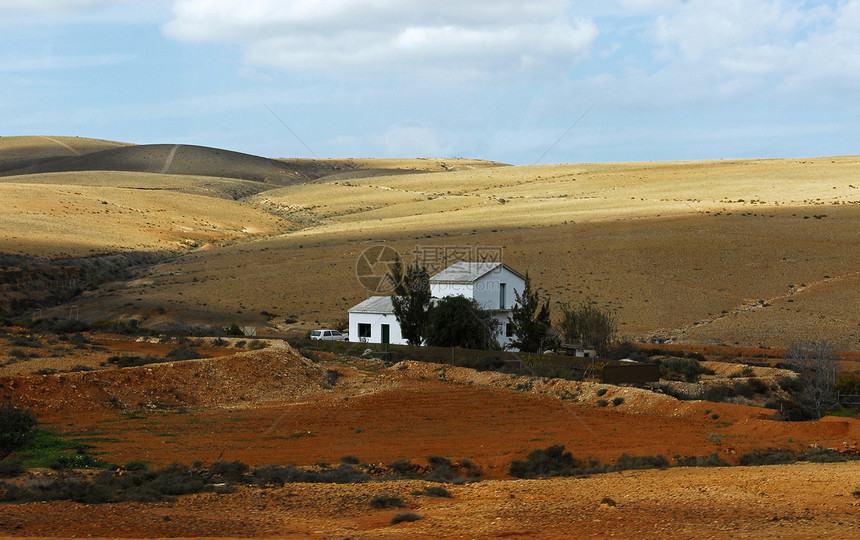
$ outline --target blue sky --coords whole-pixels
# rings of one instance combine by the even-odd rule
[[[144,143],[180,143],[212,146],[272,157],[472,157],[516,164],[784,157],[860,154],[860,0],[809,2],[782,0],[485,0],[240,0],[0,0],[0,135],[68,135]]]

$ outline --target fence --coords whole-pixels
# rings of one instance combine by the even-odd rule
[[[838,404],[843,405],[850,407],[855,407],[860,406],[860,395],[855,395],[843,394],[837,393],[836,399]]]

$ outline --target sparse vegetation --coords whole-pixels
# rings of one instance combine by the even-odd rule
[[[373,509],[383,509],[403,507],[404,503],[400,497],[387,494],[380,494],[372,497],[369,504]]]
[[[452,494],[445,488],[441,486],[426,486],[423,490],[413,491],[411,495],[422,496],[426,496],[444,498],[451,498]]]
[[[420,520],[421,518],[419,515],[412,512],[403,512],[394,515],[390,522],[391,525],[395,525],[404,522],[412,522]]]
[[[567,343],[576,343],[586,346],[593,346],[602,357],[607,352],[616,338],[617,330],[617,323],[615,315],[607,309],[603,310],[599,308],[591,300],[587,300],[579,305],[562,304],[562,315],[559,325],[562,335]]]
[[[836,405],[834,390],[837,381],[836,376],[838,365],[838,359],[832,346],[827,342],[804,341],[793,343],[786,353],[786,362],[790,368],[798,372],[802,383],[802,389],[796,396],[799,401],[809,407],[820,418],[827,409]]]
[[[29,410],[18,406],[10,402],[0,403],[0,461],[4,460],[11,454],[23,448],[31,442],[35,436],[36,419]]]
[[[762,449],[752,451],[741,456],[739,460],[740,465],[747,466],[775,465],[792,463],[796,460],[791,453],[785,450],[775,449]]]

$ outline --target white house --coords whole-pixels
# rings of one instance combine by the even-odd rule
[[[516,302],[514,291],[522,293],[525,285],[524,276],[500,262],[457,262],[430,278],[431,296],[436,299],[460,295],[476,301],[482,309],[493,312],[495,318],[501,323],[500,328],[499,343],[503,346],[509,345],[513,336],[508,321]],[[373,296],[349,309],[349,339],[356,342],[406,344],[401,334],[399,326],[393,312],[393,305],[389,296]]]
[[[349,316],[349,340],[353,342],[359,342],[406,345],[407,341],[402,336],[399,324],[394,314],[391,296],[372,296],[348,310]]]

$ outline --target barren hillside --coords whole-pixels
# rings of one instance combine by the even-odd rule
[[[635,339],[665,339],[688,342],[783,346],[798,338],[828,338],[842,348],[855,351],[860,345],[860,303],[853,301],[860,277],[860,239],[855,232],[860,212],[860,160],[856,157],[656,163],[578,164],[517,167],[471,160],[270,160],[231,152],[180,145],[122,146],[118,143],[92,142],[73,151],[46,138],[0,139],[0,155],[31,156],[40,143],[53,156],[84,154],[42,164],[73,169],[124,167],[122,171],[80,170],[10,176],[0,179],[0,192],[9,210],[0,217],[0,234],[5,252],[50,258],[132,250],[167,250],[185,254],[131,281],[111,284],[76,301],[83,317],[143,317],[156,308],[162,314],[147,325],[175,319],[223,324],[234,320],[282,331],[284,317],[306,325],[334,324],[346,317],[346,309],[369,295],[355,277],[355,263],[364,249],[383,243],[396,249],[406,261],[420,255],[433,271],[459,257],[474,258],[489,250],[501,255],[506,263],[529,274],[554,304],[590,300],[617,312],[622,335]],[[268,322],[262,311],[281,316]]]

